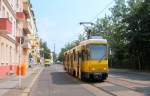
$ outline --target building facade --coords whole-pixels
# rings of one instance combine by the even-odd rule
[[[37,34],[37,30],[35,21],[35,17],[34,17],[32,8],[31,4],[29,0],[0,0],[0,76],[12,73],[14,73],[18,64],[23,64],[21,63],[29,64],[29,57],[30,51],[32,48],[32,38],[29,38],[33,35]]]

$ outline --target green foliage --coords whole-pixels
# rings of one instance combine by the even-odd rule
[[[62,48],[60,53],[59,54],[58,59],[59,61],[63,61],[64,59],[64,52],[67,51],[65,48]]]
[[[126,29],[126,34],[125,36],[129,43],[128,44],[129,52],[130,56],[134,57],[134,62],[138,63],[137,64],[138,69],[142,70],[148,68],[150,68],[149,63],[149,59],[148,59],[150,52],[150,26],[150,2],[147,0],[146,0],[143,2],[139,0],[134,0],[129,2],[129,13],[125,19],[128,24],[127,31]],[[134,9],[134,13],[133,11]],[[136,1],[138,2],[135,2]]]
[[[110,45],[110,49],[112,54],[110,54],[109,62],[111,66],[116,67],[126,68],[130,68],[142,70],[150,70],[149,60],[150,54],[150,0],[115,0],[115,4],[111,9],[110,7],[111,15],[107,16],[107,15],[103,18],[97,19],[96,23],[95,23],[94,27],[88,27],[84,29],[87,33],[91,32],[91,35],[96,36],[94,35],[102,36],[102,37],[107,39]],[[80,40],[78,40],[73,42],[66,45],[64,49],[62,49],[61,54],[65,51],[69,49],[78,44]]]
[[[50,53],[51,52],[47,45],[47,42],[42,42],[44,41],[40,40],[40,47],[42,50],[41,49],[40,53],[42,57],[44,54],[44,58],[48,58],[46,59],[51,58]]]
[[[122,53],[127,51],[126,48],[126,39],[124,38],[124,34],[127,27],[126,24],[126,22],[124,22],[124,19],[127,13],[127,8],[125,0],[115,0],[116,3],[115,3],[114,7],[110,9],[111,13],[111,16],[105,16],[104,18],[98,19],[97,18],[96,25],[91,29],[92,31],[92,35],[99,35],[107,39],[110,45],[110,48],[113,54],[112,54],[111,58],[113,59],[113,63],[124,63],[124,60],[126,56],[127,58],[127,54]]]
[[[85,39],[84,35],[80,34],[78,38],[78,40],[72,41],[73,42],[66,44],[68,45],[64,45],[66,46],[60,50],[62,51],[59,53],[58,59],[59,61],[63,61],[64,57],[64,52],[78,45],[81,41],[85,40]]]
[[[149,67],[150,69],[150,67],[148,64],[149,60],[148,59],[150,52],[150,27],[149,29],[150,23],[150,1],[148,0],[128,0],[128,2],[125,2],[125,0],[115,0],[115,5],[110,9],[111,13],[111,15],[110,16],[106,16],[103,18],[97,20],[96,23],[95,27],[92,28],[92,35],[100,35],[107,39],[110,43],[110,48],[112,52],[111,59],[111,60],[112,66],[128,68],[140,69],[145,69]]]

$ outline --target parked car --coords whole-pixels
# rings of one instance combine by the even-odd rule
[[[64,64],[60,61],[56,61],[55,65],[56,64]]]

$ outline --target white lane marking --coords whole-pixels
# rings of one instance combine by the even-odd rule
[[[21,95],[22,96],[28,96],[31,88],[32,88],[33,85],[36,81],[39,76],[43,70],[45,68],[42,68],[33,80],[29,86],[29,87],[26,88]]]

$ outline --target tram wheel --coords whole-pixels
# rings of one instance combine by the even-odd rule
[[[107,79],[108,76],[108,73],[103,73],[102,76],[103,77],[99,80],[103,82]]]

